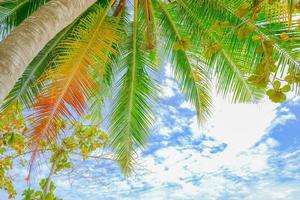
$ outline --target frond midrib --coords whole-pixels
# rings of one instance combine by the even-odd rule
[[[134,0],[134,10],[133,29],[133,34],[132,38],[133,46],[133,60],[131,72],[131,79],[130,86],[129,99],[128,121],[130,125],[127,126],[127,132],[126,130],[127,136],[127,140],[126,147],[128,152],[131,151],[132,147],[132,141],[130,137],[130,133],[132,113],[133,106],[134,90],[134,86],[136,77],[137,63],[136,64],[137,58],[136,60],[137,52],[137,41],[138,21],[138,1],[136,0]],[[126,160],[126,167],[128,164],[129,160]]]

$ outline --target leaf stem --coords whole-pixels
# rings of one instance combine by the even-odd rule
[[[57,166],[58,163],[62,154],[61,151],[55,158],[55,160],[53,161],[49,175],[45,184],[45,187],[43,193],[43,200],[45,200],[46,197],[49,192],[53,176],[54,176]]]

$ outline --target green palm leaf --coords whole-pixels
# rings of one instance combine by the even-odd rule
[[[114,101],[112,110],[110,131],[111,143],[112,147],[116,150],[118,159],[122,170],[125,174],[129,174],[131,171],[135,162],[135,158],[136,154],[135,149],[137,147],[144,148],[149,134],[149,130],[152,125],[153,119],[152,104],[157,92],[155,82],[151,77],[150,73],[152,73],[155,68],[152,61],[149,57],[149,52],[146,51],[145,32],[144,33],[145,27],[143,18],[138,16],[138,11],[137,0],[135,0],[134,19],[132,23],[129,23],[132,31],[125,42],[121,52],[120,68],[121,76],[116,84],[116,89],[118,92]]]
[[[195,46],[191,45],[190,41],[189,34],[182,26],[178,25],[174,19],[179,16],[175,11],[175,9],[168,9],[165,4],[160,0],[156,6],[160,26],[164,35],[164,40],[166,48],[165,57],[171,54],[171,58],[174,76],[175,79],[178,83],[181,90],[190,102],[195,106],[199,121],[208,117],[209,113],[209,108],[211,103],[210,90],[210,83],[209,78],[206,72],[205,65],[200,58],[201,64],[200,66],[196,59],[193,59],[192,55],[195,54]],[[201,56],[197,58],[198,60]]]

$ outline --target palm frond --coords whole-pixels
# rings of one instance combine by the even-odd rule
[[[164,36],[164,40],[166,48],[165,56],[171,55],[171,59],[172,63],[174,78],[178,83],[181,90],[190,102],[195,106],[197,114],[199,121],[206,119],[209,115],[209,110],[211,102],[210,91],[210,80],[208,76],[205,71],[205,65],[202,61],[200,66],[196,64],[198,64],[195,59],[191,58],[196,48],[190,41],[191,38],[189,37],[190,33],[173,19],[180,16],[176,14],[176,9],[172,9],[168,7],[160,0],[157,5],[157,11],[159,22],[160,27]]]
[[[70,117],[74,116],[74,112],[80,115],[84,113],[89,97],[93,94],[93,90],[95,83],[93,76],[90,72],[90,67],[100,72],[104,69],[103,65],[97,65],[100,63],[108,64],[111,60],[110,55],[116,53],[115,45],[120,39],[119,27],[115,20],[108,16],[109,11],[114,1],[112,0],[105,10],[100,9],[96,12],[91,13],[81,19],[81,21],[72,32],[72,34],[61,42],[58,47],[60,53],[55,60],[57,67],[49,69],[46,74],[40,81],[44,87],[34,106],[34,114],[35,120],[33,132],[31,134],[31,140],[36,147],[34,148],[39,148],[40,143],[46,141],[52,141],[56,139],[58,127],[56,123],[63,117]]]
[[[281,71],[284,71],[285,66],[293,67],[299,70],[300,66],[300,34],[299,23],[300,13],[290,13],[291,18],[287,19],[284,18],[285,14],[283,13],[279,13],[279,19],[283,18],[283,20],[272,20],[268,19],[266,11],[261,13],[257,18],[256,23],[260,25],[260,34],[275,41],[275,45],[274,46],[277,51],[275,52],[275,56],[280,63]],[[286,34],[287,38],[282,38],[282,34]]]
[[[30,15],[36,10],[46,3],[49,0],[4,0],[0,5],[0,41],[4,39],[12,30],[13,28],[17,26],[25,19]]]
[[[112,108],[110,127],[111,146],[116,150],[117,155],[122,171],[127,175],[131,172],[135,161],[136,151],[136,147],[142,148],[146,146],[146,141],[149,135],[149,129],[151,128],[153,121],[153,116],[152,105],[155,99],[155,95],[157,92],[156,84],[151,75],[154,73],[155,67],[152,60],[150,59],[145,37],[145,19],[137,13],[143,9],[138,9],[138,1],[134,0],[134,15],[133,22],[125,26],[130,27],[128,31],[130,33],[125,43],[123,44],[121,52],[120,69],[120,77],[116,84],[116,89],[117,93]]]
[[[101,74],[99,74],[99,70],[91,69],[91,73],[93,77],[96,84],[95,85],[94,92],[92,96],[90,96],[89,101],[89,106],[88,104],[89,109],[88,113],[90,117],[91,122],[95,124],[96,125],[101,125],[104,119],[102,115],[103,111],[103,106],[105,102],[105,100],[110,99],[111,99],[112,93],[112,83],[114,76],[114,72],[113,68],[114,64],[111,64],[99,63],[99,65],[102,65],[104,69],[103,69]],[[112,55],[112,59],[114,60],[115,59]],[[112,62],[115,63],[115,61]]]

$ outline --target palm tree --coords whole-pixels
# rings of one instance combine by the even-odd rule
[[[13,12],[8,12],[7,16],[1,13],[1,30],[6,38],[0,43],[0,99],[7,95],[3,105],[4,109],[17,102],[24,104],[35,119],[31,133],[31,140],[34,149],[39,149],[43,141],[55,141],[59,129],[58,122],[64,118],[72,118],[87,112],[100,115],[104,100],[112,96],[112,102],[109,127],[112,147],[116,152],[124,173],[129,174],[133,168],[136,147],[145,147],[149,132],[154,120],[153,108],[159,91],[158,67],[163,59],[171,63],[172,71],[181,91],[194,106],[200,123],[209,117],[210,112],[212,80],[216,80],[218,91],[225,96],[231,97],[234,102],[252,102],[260,99],[266,93],[273,102],[282,102],[291,89],[297,93],[300,80],[300,31],[299,10],[300,4],[298,0],[176,0],[169,1],[157,0],[108,0],[104,1],[80,0],[51,0],[43,6],[46,1],[26,0],[35,8],[42,7],[31,15],[22,15],[23,22],[9,34],[14,26]],[[1,8],[5,8],[10,1],[4,1]],[[17,1],[15,9],[22,3]],[[7,94],[14,82],[15,84],[12,90]]]

